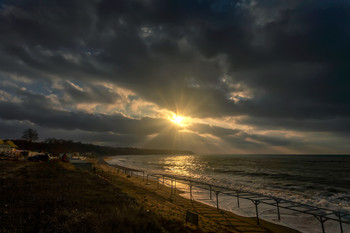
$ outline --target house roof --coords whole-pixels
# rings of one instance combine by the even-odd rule
[[[9,140],[3,143],[6,145],[9,145],[10,147],[17,148],[18,146],[12,141]]]

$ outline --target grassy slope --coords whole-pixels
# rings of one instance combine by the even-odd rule
[[[41,163],[0,161],[0,232],[123,232],[166,232],[162,225],[163,220],[157,216],[141,208],[134,200],[117,188],[112,186],[90,173],[72,169],[71,165],[55,162]]]

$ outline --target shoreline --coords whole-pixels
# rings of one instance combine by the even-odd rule
[[[113,176],[124,179],[124,181],[131,183],[144,190],[138,193],[131,189],[129,192],[144,205],[156,212],[159,212],[165,214],[170,218],[174,216],[179,220],[184,220],[185,218],[184,212],[189,209],[193,211],[199,215],[199,228],[203,227],[204,232],[244,232],[248,231],[271,232],[276,232],[295,233],[299,232],[298,230],[285,226],[267,221],[263,219],[259,219],[261,225],[257,225],[255,217],[244,217],[225,210],[219,210],[205,203],[200,202],[196,200],[191,200],[178,194],[184,193],[180,189],[176,188],[175,194],[173,194],[172,188],[165,185],[161,184],[161,188],[157,189],[159,185],[156,180],[149,179],[147,184],[139,175],[139,178],[132,176],[131,177],[124,173],[118,173],[115,169],[121,169],[127,171],[141,171],[118,165],[110,165],[104,160],[109,158],[104,158],[100,159],[97,166],[106,172],[111,179],[111,183],[113,183]],[[141,199],[146,195],[140,196],[141,193],[146,193],[151,192],[155,199],[161,200],[166,203],[161,205],[164,208],[155,208],[156,203],[151,204]],[[177,208],[176,215],[173,211]]]
[[[252,176],[242,180],[248,184],[249,189],[241,189],[239,185],[241,181],[238,176],[228,177],[223,174],[218,173],[218,179],[212,178],[217,176],[211,176],[207,179],[206,173],[197,172],[188,167],[197,165],[195,164],[184,164],[181,158],[171,158],[164,160],[157,157],[153,158],[141,157],[139,160],[134,157],[123,156],[119,161],[119,157],[110,156],[115,161],[107,161],[143,170],[147,173],[154,174],[184,181],[182,186],[178,187],[185,192],[184,197],[190,198],[189,194],[192,190],[192,197],[198,201],[210,206],[217,207],[215,191],[219,191],[219,207],[240,216],[251,217],[257,216],[261,219],[291,228],[301,232],[311,232],[315,233],[322,232],[325,228],[325,232],[347,232],[350,228],[350,214],[349,209],[345,205],[343,209],[339,208],[335,209],[328,205],[327,199],[320,196],[315,196],[314,202],[309,201],[302,193],[296,193],[289,196],[288,192],[284,193],[282,189],[275,192],[265,188],[273,187],[271,180],[263,180],[264,177],[256,179]],[[256,190],[255,185],[262,181],[268,184]],[[304,188],[302,183],[296,183],[296,187]],[[346,197],[345,191],[338,197]],[[313,192],[313,189],[307,191],[305,195]],[[249,166],[247,170],[245,174],[249,174]],[[305,165],[310,160],[305,159]],[[175,162],[180,161],[180,166]],[[310,175],[306,171],[305,175]],[[201,175],[196,177],[196,173]],[[282,162],[289,161],[284,159]],[[256,158],[251,160],[255,162]],[[232,158],[236,158],[233,154]],[[333,157],[329,160],[333,161]],[[258,199],[258,203],[254,202]]]

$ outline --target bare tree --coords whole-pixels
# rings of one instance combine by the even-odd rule
[[[36,130],[30,128],[25,130],[24,130],[22,135],[22,139],[24,139],[30,142],[38,140],[38,134]]]

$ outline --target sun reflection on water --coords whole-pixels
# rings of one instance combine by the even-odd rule
[[[198,160],[195,156],[191,155],[184,155],[182,156],[169,156],[161,159],[161,164],[163,164],[165,171],[172,174],[180,176],[183,176],[195,178],[199,178],[202,176],[197,172],[202,172],[208,164],[198,161]]]

